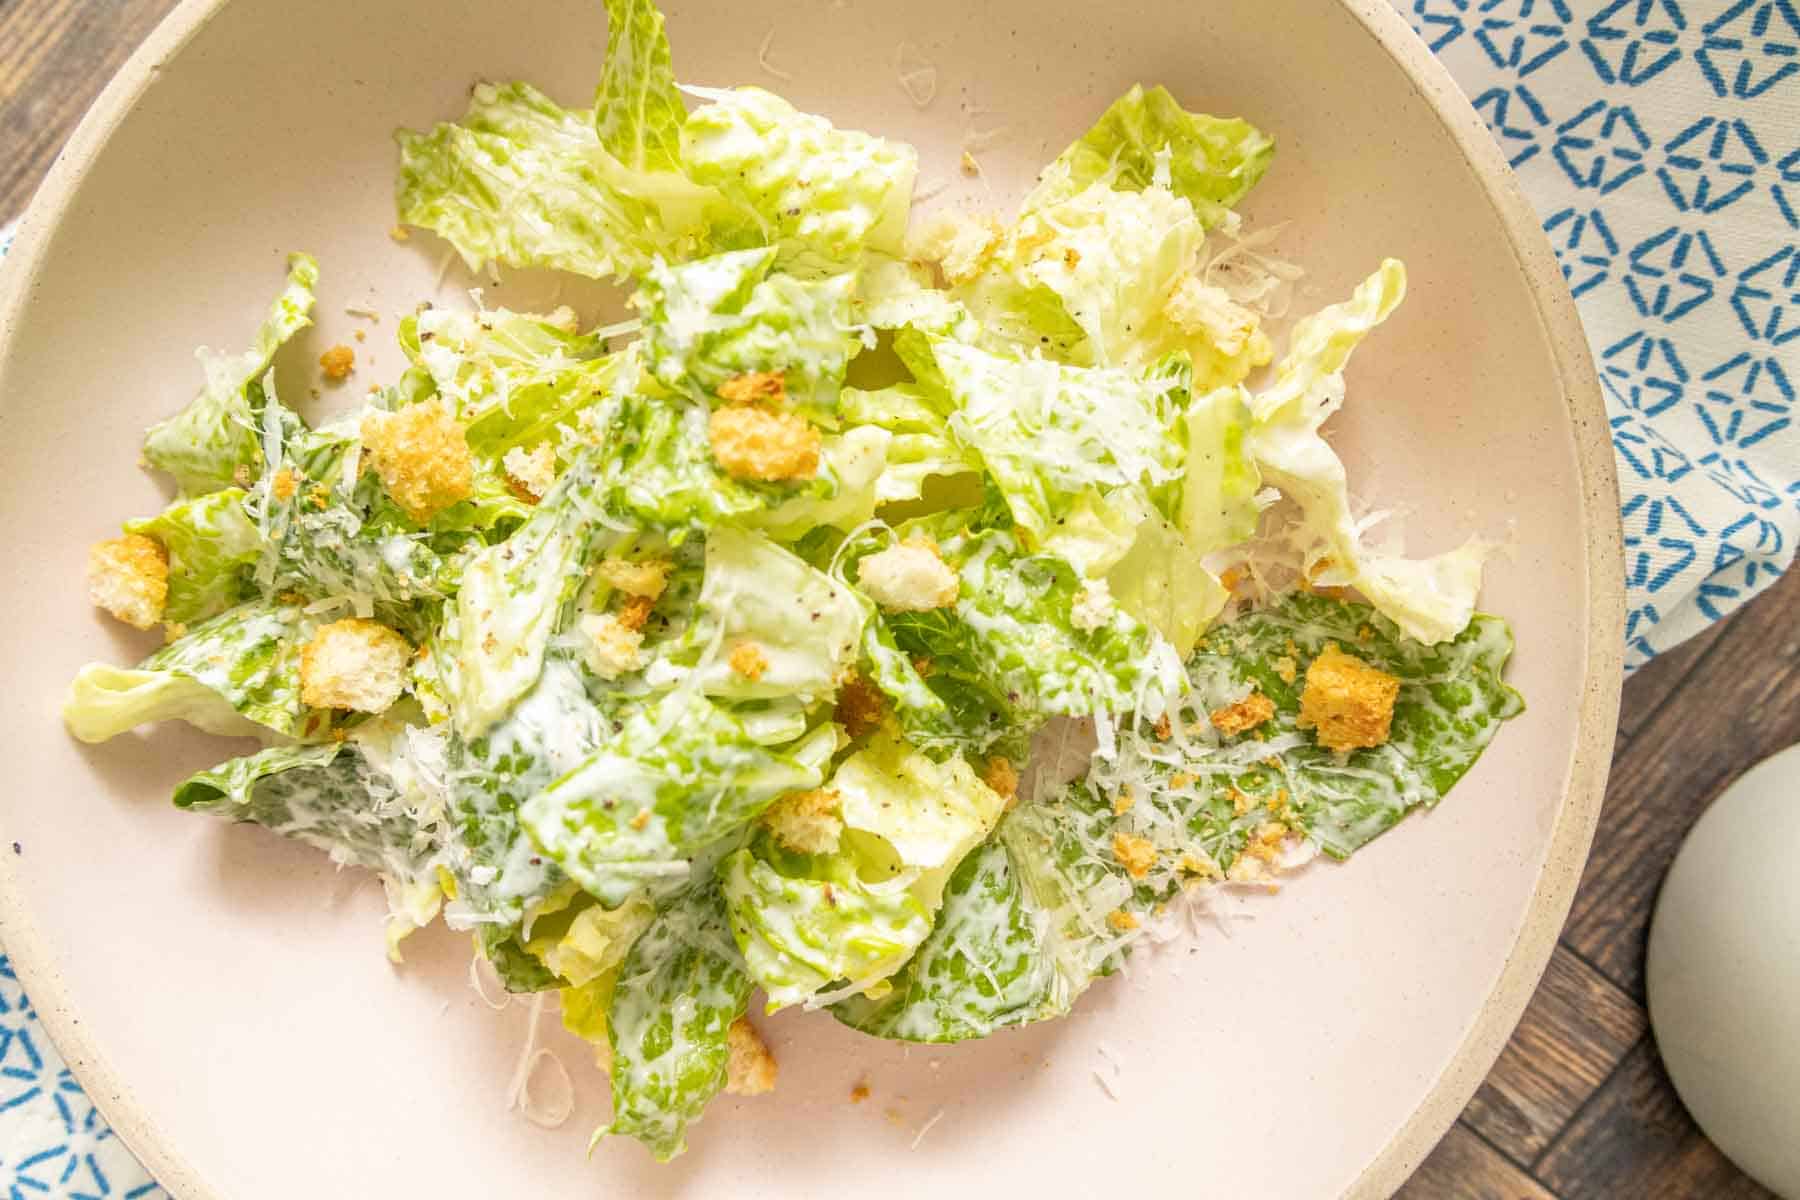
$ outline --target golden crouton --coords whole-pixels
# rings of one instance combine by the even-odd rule
[[[1113,834],[1112,847],[1115,856],[1133,879],[1144,879],[1157,862],[1158,852],[1149,839],[1120,831]]]
[[[883,695],[877,686],[859,674],[851,674],[841,685],[837,696],[834,717],[850,737],[857,738],[874,731],[881,725],[885,710]]]
[[[645,596],[632,595],[628,597],[620,607],[618,615],[619,622],[627,629],[640,632],[645,626],[654,607],[654,600]]]
[[[784,373],[780,371],[767,371],[743,374],[726,380],[717,390],[719,397],[731,404],[749,404],[757,402],[779,403],[786,398]]]
[[[863,558],[857,565],[858,583],[865,593],[882,608],[892,611],[925,611],[955,604],[959,594],[960,578],[942,558],[936,546],[925,539],[915,538]]]
[[[764,1094],[774,1089],[777,1077],[777,1064],[761,1036],[745,1017],[739,1017],[728,1027],[728,1046],[729,1054],[726,1091],[731,1094],[749,1096]]]
[[[818,470],[822,441],[820,432],[799,415],[752,405],[730,405],[714,410],[709,420],[709,438],[715,460],[733,478],[771,482],[812,478]]]
[[[655,600],[664,591],[671,564],[665,560],[634,561],[623,559],[609,559],[601,562],[596,569],[597,573],[607,585],[629,596]]]
[[[96,543],[88,550],[87,581],[91,602],[121,621],[141,630],[148,630],[161,620],[168,593],[168,562],[165,550],[155,539],[139,534],[129,534],[122,537]]]
[[[1400,684],[1399,679],[1341,651],[1335,643],[1328,643],[1306,672],[1298,723],[1301,728],[1315,728],[1318,743],[1340,753],[1386,743]]]
[[[368,462],[378,474],[389,494],[414,521],[424,523],[441,510],[470,496],[473,485],[473,461],[464,433],[445,401],[437,400],[408,405],[395,412],[370,412],[362,419],[361,435]]]
[[[532,503],[540,501],[554,485],[556,474],[555,450],[547,441],[528,451],[519,446],[510,447],[501,460],[509,483],[516,494],[523,492],[522,498]]]
[[[781,845],[797,853],[810,854],[828,854],[837,851],[843,828],[840,812],[841,796],[834,789],[816,789],[810,791],[787,793],[766,810],[761,819]]]
[[[756,643],[749,641],[736,643],[729,656],[729,664],[732,671],[746,680],[753,682],[760,680],[769,667],[769,661],[765,653]]]
[[[339,343],[326,351],[319,358],[320,367],[327,378],[334,381],[340,381],[348,377],[354,369],[355,354],[353,348]]]
[[[585,641],[584,660],[599,678],[611,681],[643,666],[640,654],[643,636],[638,630],[628,627],[617,615],[588,613],[579,618],[578,628]]]
[[[276,472],[271,481],[271,492],[276,500],[284,502],[291,500],[298,490],[298,477],[292,469],[284,467]]]
[[[301,700],[310,707],[344,709],[381,714],[398,699],[404,687],[413,650],[406,638],[391,628],[369,619],[347,618],[319,627],[300,653]]]
[[[1222,735],[1231,736],[1248,731],[1266,722],[1274,716],[1275,708],[1273,701],[1258,691],[1252,691],[1247,697],[1228,706],[1213,711],[1208,715],[1212,724]]]
[[[1019,773],[1013,763],[1002,755],[993,755],[986,760],[982,777],[984,782],[988,787],[1007,801],[1007,807],[1011,808],[1018,800]]]

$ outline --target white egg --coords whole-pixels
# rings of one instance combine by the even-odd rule
[[[1800,1000],[1800,746],[1792,747],[1750,770],[1712,805],[1690,834],[1666,877],[1653,922],[1648,945],[1647,985],[1650,1014],[1661,1055],[1679,1094],[1701,1128],[1739,1167],[1782,1196],[1800,1197]]]

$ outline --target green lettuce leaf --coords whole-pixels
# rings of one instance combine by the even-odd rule
[[[1307,575],[1314,585],[1352,587],[1414,639],[1427,643],[1447,641],[1462,631],[1472,617],[1484,562],[1494,547],[1474,537],[1457,549],[1422,560],[1365,547],[1358,518],[1351,510],[1345,467],[1319,429],[1344,401],[1343,370],[1355,346],[1393,311],[1405,294],[1405,270],[1397,260],[1387,260],[1345,303],[1333,305],[1297,324],[1289,348],[1278,365],[1274,383],[1250,401],[1255,421],[1250,450],[1263,477],[1299,505]]]
[[[1025,203],[1027,211],[1051,205],[1103,180],[1122,190],[1141,190],[1159,182],[1192,205],[1205,228],[1217,226],[1264,174],[1275,152],[1272,139],[1244,121],[1185,112],[1165,88],[1135,86],[1111,105],[1091,129],[1064,151],[1045,172]],[[1166,154],[1166,166],[1158,161]]]
[[[676,171],[680,169],[680,130],[688,115],[676,84],[663,15],[650,0],[607,0],[608,38],[606,58],[595,98],[594,115],[598,143],[624,166],[637,171]]]
[[[917,166],[917,153],[909,146],[859,132],[838,129],[822,117],[800,112],[782,99],[757,87],[726,90],[692,88],[688,91],[712,102],[690,114],[681,132],[682,159],[692,179],[721,191],[755,226],[757,243],[778,247],[783,260],[798,267],[815,268],[849,265],[865,250],[898,256],[902,249]]]
[[[740,722],[703,698],[679,691],[624,719],[623,727],[574,768],[520,806],[519,816],[540,852],[604,904],[616,907],[644,885],[664,889],[689,878],[691,860],[700,850],[743,828],[783,793],[819,786],[821,771],[803,762],[798,747],[779,751],[755,744]],[[827,725],[820,734],[836,737]]]
[[[250,574],[261,547],[259,531],[245,509],[246,492],[234,487],[175,502],[156,517],[125,522],[125,532],[152,537],[165,547],[168,557],[168,591],[163,620],[179,626],[204,620],[253,596]]]
[[[87,664],[76,676],[62,710],[66,725],[81,741],[101,742],[146,722],[180,718],[210,732],[243,734],[259,727],[289,737],[307,739],[325,736],[331,724],[331,713],[305,707],[300,700],[299,667],[300,648],[310,639],[313,623],[294,606],[252,600],[200,624],[128,670],[102,664]]]
[[[769,272],[775,261],[775,250],[751,248],[676,265],[656,264],[648,270],[635,300],[644,319],[645,367],[666,387],[714,404],[720,387],[733,378],[754,372],[781,372],[789,404],[814,419],[832,419],[848,360],[859,342],[850,320],[850,298],[855,278],[847,273],[812,282]]]
[[[294,254],[289,257],[287,284],[270,307],[250,350],[234,356],[202,350],[198,353],[207,379],[201,391],[182,412],[149,428],[142,453],[148,463],[175,476],[183,495],[196,496],[237,484],[246,485],[258,472],[261,459],[258,435],[263,398],[261,382],[277,349],[309,324],[318,277],[317,263],[310,255]]]
[[[611,1044],[613,1120],[594,1136],[627,1135],[640,1140],[659,1161],[667,1161],[686,1149],[686,1132],[727,1081],[729,1026],[746,1011],[752,984],[730,934],[723,898],[710,877],[681,890],[660,907],[654,920],[635,941],[620,970],[605,1023]]]
[[[719,648],[701,672],[701,689],[710,695],[744,699],[796,696],[806,703],[832,695],[844,668],[854,656],[867,614],[865,603],[849,588],[761,535],[721,525],[706,538],[704,585],[698,601],[703,615],[694,635],[703,645],[717,641]],[[729,661],[732,649],[744,643],[752,644],[767,662],[758,679],[738,674]]]

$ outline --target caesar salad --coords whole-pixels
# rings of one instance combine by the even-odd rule
[[[549,997],[610,1078],[613,1134],[670,1159],[716,1093],[769,1091],[777,1066],[747,1013],[802,1006],[876,1037],[946,1044],[1063,1016],[1183,899],[1273,882],[1317,853],[1340,860],[1452,788],[1523,701],[1501,678],[1513,644],[1506,622],[1474,609],[1488,542],[1414,559],[1375,535],[1321,426],[1344,403],[1347,360],[1403,299],[1405,268],[1383,260],[1352,294],[1288,325],[1279,318],[1293,278],[1235,211],[1272,162],[1273,140],[1248,122],[1186,111],[1163,87],[1133,87],[1048,166],[1011,217],[913,213],[919,156],[910,145],[838,127],[760,88],[681,88],[652,0],[607,0],[609,45],[591,109],[566,109],[526,83],[476,85],[462,119],[398,136],[397,237],[436,235],[473,269],[546,268],[628,286],[634,318],[596,328],[572,313],[423,303],[399,324],[406,369],[354,411],[311,424],[277,390],[273,359],[310,322],[319,267],[298,253],[249,350],[201,354],[205,382],[187,407],[147,431],[141,456],[179,489],[172,504],[91,548],[87,583],[96,605],[167,642],[134,667],[83,666],[65,704],[68,729],[90,743],[169,718],[263,743],[179,784],[175,806],[267,827],[379,875],[389,900],[388,953],[434,920],[472,935],[478,958],[509,992]],[[328,379],[357,370],[348,344],[319,359]]]

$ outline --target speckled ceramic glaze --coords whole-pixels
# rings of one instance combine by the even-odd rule
[[[681,77],[697,83],[761,82],[838,121],[914,141],[938,203],[1015,201],[1033,172],[1133,81],[1165,82],[1188,107],[1247,116],[1278,138],[1277,161],[1246,210],[1252,222],[1292,221],[1283,246],[1310,269],[1303,308],[1341,297],[1386,254],[1407,260],[1412,298],[1357,357],[1334,436],[1364,497],[1406,510],[1412,545],[1437,550],[1476,530],[1514,544],[1492,569],[1483,606],[1514,621],[1520,646],[1510,676],[1530,703],[1448,801],[1342,865],[1312,868],[1241,921],[1135,956],[1128,973],[1093,988],[1072,1018],[960,1047],[904,1049],[795,1011],[766,1022],[783,1074],[774,1096],[717,1102],[678,1163],[660,1169],[628,1141],[584,1152],[607,1099],[578,1042],[551,1037],[578,1084],[575,1118],[548,1132],[502,1110],[528,1010],[490,1011],[467,988],[464,938],[422,934],[398,971],[381,956],[379,888],[258,830],[180,815],[166,801],[173,782],[231,749],[181,729],[81,748],[56,716],[66,681],[83,660],[137,658],[147,644],[86,607],[80,582],[85,545],[163,503],[158,483],[135,466],[140,430],[185,401],[200,378],[193,347],[244,345],[290,248],[315,251],[324,269],[319,326],[283,357],[284,394],[305,396],[320,349],[367,327],[358,385],[397,375],[393,312],[438,291],[442,248],[428,237],[392,242],[393,128],[456,116],[474,79],[528,77],[565,102],[585,102],[603,56],[603,14],[594,0],[189,1],[161,27],[104,94],[42,188],[0,281],[0,602],[12,639],[0,712],[9,752],[0,826],[0,936],[68,1060],[119,1131],[178,1196],[275,1200],[378,1196],[888,1196],[1190,1191],[1263,1197],[1386,1194],[1428,1151],[1491,1064],[1541,973],[1588,847],[1614,731],[1621,633],[1620,538],[1605,420],[1580,330],[1553,257],[1473,111],[1384,0],[1226,0],[1192,4],[823,0],[670,1],[669,26]],[[592,299],[590,291],[521,275],[488,296],[511,307]],[[895,77],[900,43],[938,67],[936,99],[916,109]],[[980,178],[956,170],[969,136],[980,135]],[[376,325],[347,315],[346,305],[389,313]]]

